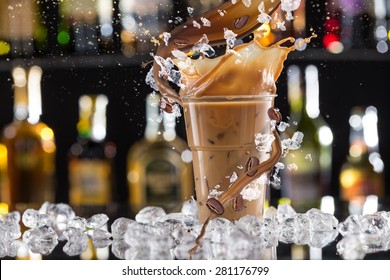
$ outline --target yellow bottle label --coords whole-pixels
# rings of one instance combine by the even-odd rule
[[[103,160],[79,159],[70,160],[69,168],[70,190],[70,203],[74,205],[104,205],[110,202],[111,198],[110,187],[110,180],[109,180],[111,171],[109,163]]]

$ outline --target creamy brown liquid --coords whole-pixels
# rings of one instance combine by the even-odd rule
[[[234,173],[239,177],[244,176],[244,167],[250,156],[255,156],[262,162],[267,159],[266,153],[258,151],[254,142],[254,134],[259,133],[270,133],[270,125],[267,110],[273,106],[273,97],[254,97],[249,100],[240,97],[230,100],[218,98],[212,102],[203,100],[198,98],[184,99],[183,103],[188,143],[193,155],[193,161],[197,200],[199,205],[199,215],[200,223],[204,223],[210,213],[206,203],[211,191],[226,192],[231,184],[231,178]],[[232,206],[233,200],[228,201],[223,216],[228,219],[235,220],[246,214],[262,216],[263,204],[266,187],[266,183],[255,183],[261,194],[257,199],[250,201],[245,201],[245,208],[239,212],[235,212]]]

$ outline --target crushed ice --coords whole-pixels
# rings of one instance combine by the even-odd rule
[[[102,248],[110,245],[113,254],[120,259],[189,259],[188,250],[192,248],[202,226],[198,221],[198,209],[196,200],[193,198],[184,202],[180,212],[167,213],[161,207],[153,206],[145,207],[135,216],[135,220],[123,217],[116,218],[108,231],[108,216],[104,214],[97,214],[88,218],[78,217],[69,205],[45,203],[40,210],[28,209],[21,216],[17,211],[0,216],[0,257],[15,257],[20,247],[26,244],[31,251],[45,255],[51,253],[61,239],[66,241],[62,251],[71,256],[79,255],[88,249],[88,240],[91,240],[96,248]],[[256,259],[263,248],[277,247],[279,243],[291,243],[310,246],[316,248],[323,248],[341,236],[337,244],[337,251],[343,259],[363,259],[367,254],[390,250],[390,212],[381,211],[376,213],[363,215],[352,215],[340,223],[333,215],[314,208],[304,213],[297,213],[289,204],[280,204],[277,209],[270,206],[262,219],[247,215],[234,222],[221,217],[211,220],[202,242],[203,247],[192,257],[196,259]],[[28,228],[22,236],[20,222]]]

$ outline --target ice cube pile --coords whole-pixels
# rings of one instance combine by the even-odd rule
[[[122,217],[111,222],[110,231],[108,227],[109,217],[105,214],[97,214],[88,218],[78,217],[68,204],[44,203],[39,210],[27,209],[22,216],[16,211],[0,217],[0,257],[15,257],[20,247],[25,244],[34,253],[49,255],[60,241],[66,241],[62,251],[71,256],[79,255],[87,250],[90,239],[96,248],[111,246],[112,253],[118,258],[131,260],[140,259],[190,259],[189,250],[193,248],[202,228],[198,221],[198,210],[196,201],[192,199],[184,202],[180,212],[167,214],[163,208],[155,206],[144,207],[133,219]],[[275,248],[281,243],[307,245],[316,248],[322,248],[328,245],[341,235],[341,239],[337,244],[337,251],[343,259],[363,259],[366,254],[390,250],[390,212],[379,212],[367,215],[352,215],[341,223],[332,215],[314,208],[304,213],[297,213],[289,204],[281,204],[277,208],[269,207],[262,220],[248,215],[234,222],[219,217],[211,220],[201,241],[202,246],[192,255],[192,259],[261,259],[265,251]],[[22,235],[20,221],[27,229]]]

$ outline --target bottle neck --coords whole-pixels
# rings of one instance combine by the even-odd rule
[[[363,123],[363,115],[364,113],[362,108],[357,107],[352,110],[351,116],[349,120],[350,127],[349,144],[349,157],[350,161],[354,161],[355,162],[360,161],[363,156],[367,154],[368,148],[365,142],[364,136]]]
[[[34,66],[29,69],[27,76],[27,72],[24,68],[18,67],[14,68],[12,75],[14,80],[14,119],[18,121],[23,121],[27,120],[31,124],[35,125],[35,124],[39,123],[42,112],[41,91],[41,84],[42,70],[39,66]]]
[[[20,67],[16,67],[15,69],[14,67],[12,74],[14,82],[14,109],[13,107],[14,115],[14,120],[17,121],[23,121],[27,119],[28,117],[28,103],[27,80],[26,70]]]
[[[101,142],[105,140],[106,136],[106,107],[108,103],[108,98],[104,95],[82,95],[79,100],[79,121],[77,125],[78,134],[79,138],[96,142]]]
[[[159,105],[160,101],[160,97],[157,93],[152,93],[147,96],[146,101],[146,122],[145,137],[149,142],[164,141],[173,141],[176,137],[176,118],[174,114],[170,114],[159,109]]]

